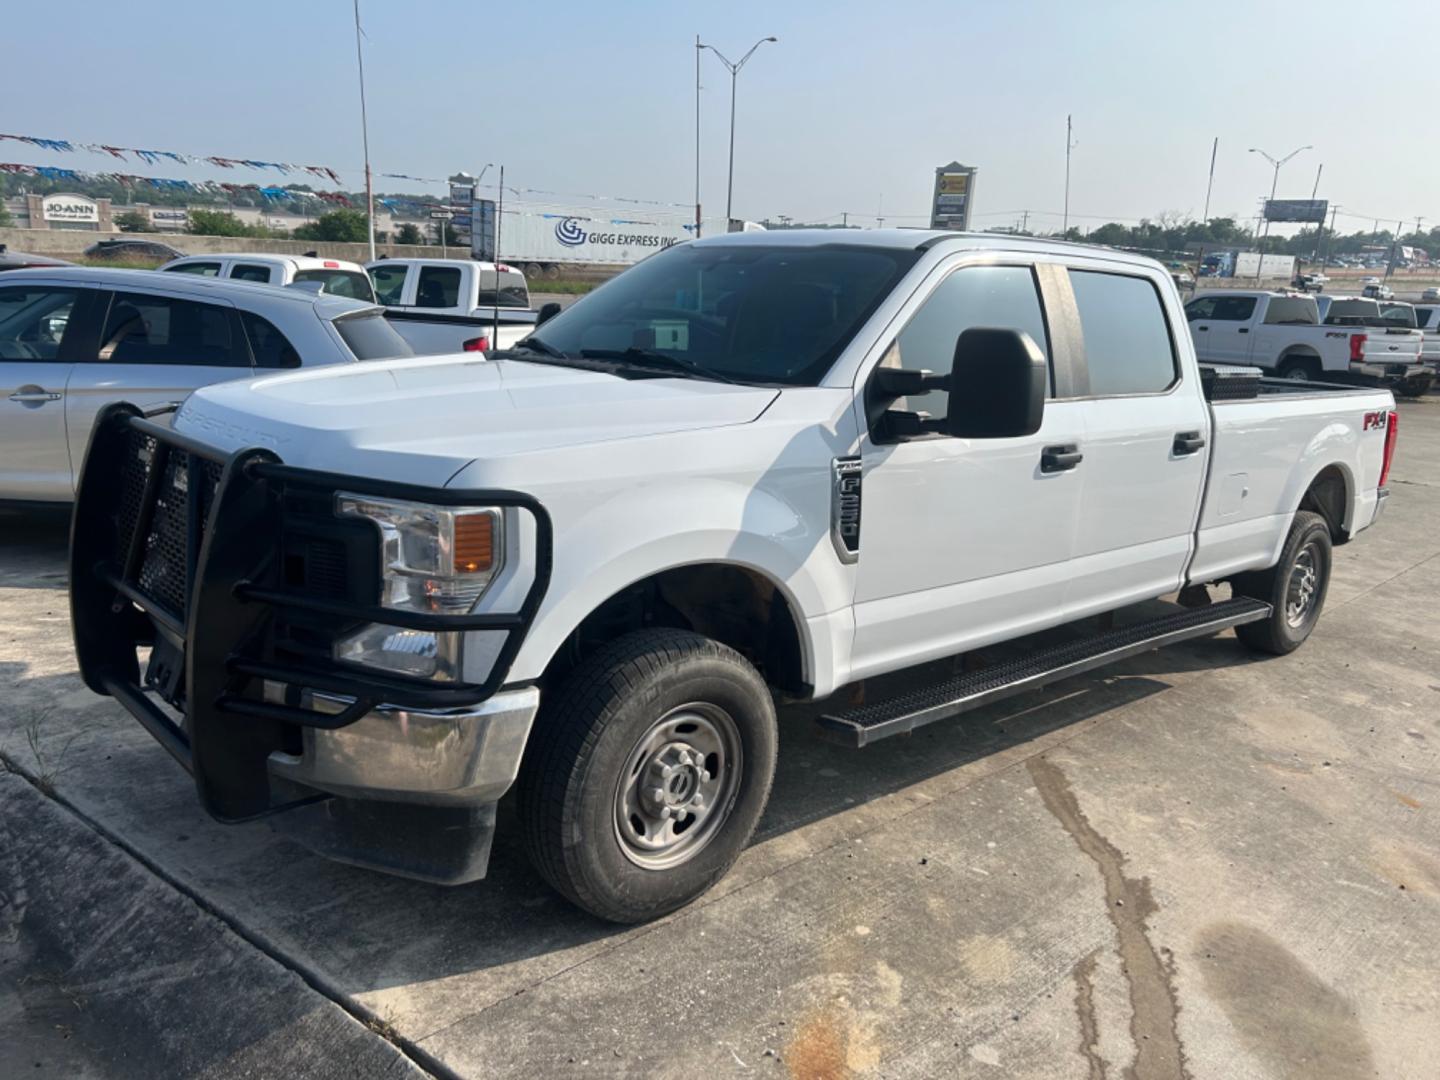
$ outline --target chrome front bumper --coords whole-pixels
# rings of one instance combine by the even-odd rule
[[[268,766],[274,776],[347,798],[443,807],[471,807],[495,802],[513,785],[539,702],[538,687],[499,692],[468,710],[424,710],[381,706],[349,725],[335,729],[305,727],[300,755],[271,753]],[[302,706],[333,714],[341,711],[354,699],[308,691]]]

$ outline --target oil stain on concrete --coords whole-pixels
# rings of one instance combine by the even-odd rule
[[[1173,973],[1149,939],[1145,920],[1157,910],[1148,880],[1126,877],[1123,854],[1090,824],[1061,769],[1043,755],[1027,759],[1026,765],[1044,803],[1085,855],[1095,863],[1103,879],[1107,913],[1116,931],[1122,970],[1128,985],[1131,1013],[1130,1030],[1137,1054],[1126,1074],[1127,1080],[1184,1080],[1188,1075],[1177,1027],[1178,1005],[1172,979]],[[1093,1040],[1093,1011],[1088,1018],[1081,1011],[1082,1036],[1089,1045]],[[1097,1074],[1098,1059],[1086,1051],[1091,1077],[1104,1076],[1103,1069]],[[1077,983],[1089,981],[1088,973],[1076,970]]]
[[[1240,922],[1218,922],[1205,927],[1196,938],[1194,956],[1208,995],[1221,1007],[1243,1045],[1266,1069],[1268,1075],[1285,1080],[1357,1080],[1376,1076],[1376,1068],[1364,1032],[1351,1004],[1273,938],[1258,929]]]

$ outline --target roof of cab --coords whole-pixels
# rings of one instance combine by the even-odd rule
[[[72,282],[116,289],[130,288],[152,292],[188,295],[203,299],[219,296],[266,302],[284,302],[309,305],[321,318],[330,319],[366,309],[383,310],[375,304],[327,293],[317,293],[304,289],[242,281],[145,270],[74,266],[19,269],[5,272],[0,284],[11,285],[29,281]]]
[[[939,247],[949,250],[981,250],[1085,253],[1153,268],[1161,266],[1157,261],[1149,257],[1117,249],[1050,238],[926,229],[893,228],[889,229],[789,229],[727,233],[704,237],[689,243],[697,246],[814,247],[829,245],[859,246],[895,250],[928,250]]]
[[[180,264],[225,259],[243,259],[253,263],[287,264],[299,269],[318,269],[323,268],[342,269],[363,272],[363,268],[360,264],[346,260],[327,257],[255,252],[218,252],[195,255],[188,255],[174,259],[162,265],[160,269]]]

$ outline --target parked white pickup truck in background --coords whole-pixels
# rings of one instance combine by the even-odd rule
[[[115,696],[193,775],[202,804],[222,821],[261,817],[324,854],[374,868],[452,884],[484,876],[499,798],[515,783],[522,839],[541,875],[582,908],[621,923],[651,919],[693,900],[725,873],[747,843],[766,805],[779,747],[774,700],[835,699],[817,722],[828,736],[855,748],[1165,643],[1235,627],[1244,644],[1272,655],[1297,649],[1314,630],[1326,597],[1332,551],[1379,516],[1397,431],[1390,392],[1260,380],[1255,369],[1200,369],[1166,269],[1136,255],[1055,242],[937,231],[793,231],[718,236],[669,248],[624,273],[487,363],[447,356],[280,375],[201,390],[164,423],[113,406],[92,439],[77,505],[71,567],[72,615],[80,670],[91,689]],[[900,697],[835,695],[841,686],[1064,625],[1059,644],[1026,643],[1018,658],[912,677]],[[1180,603],[1129,608],[1179,591]],[[1113,628],[1083,620],[1119,610]]]
[[[1421,361],[1421,334],[1416,330],[1387,326],[1380,317],[1378,304],[1373,300],[1266,291],[1216,290],[1199,292],[1184,307],[1198,359],[1203,363],[1258,366],[1289,380],[1308,381],[1362,378],[1386,384],[1400,384],[1420,377],[1426,372]],[[1363,312],[1350,313],[1353,305],[1368,305]],[[1322,317],[1322,308],[1332,314]]]
[[[366,264],[379,303],[386,305],[393,325],[419,355],[427,355],[508,348],[534,329],[537,317],[531,307],[525,275],[510,265],[468,260],[383,259]]]
[[[375,297],[369,278],[358,264],[342,260],[323,258],[313,255],[293,256],[252,253],[225,253],[216,255],[189,256],[173,260],[158,268],[163,272],[187,274],[203,277],[281,286],[310,283],[331,294],[374,303]]]

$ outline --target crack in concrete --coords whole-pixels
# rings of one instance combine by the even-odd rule
[[[1073,970],[1076,987],[1075,1006],[1081,1027],[1081,1038],[1080,1049],[1087,1062],[1089,1080],[1106,1080],[1107,1075],[1106,1064],[1099,1052],[1099,1035],[1097,1015],[1095,1011],[1093,977],[1099,954],[1099,949],[1093,951],[1076,964]]]
[[[1122,970],[1128,985],[1131,1010],[1130,1032],[1137,1052],[1134,1062],[1125,1070],[1126,1080],[1186,1080],[1189,1076],[1177,1027],[1178,1001],[1173,982],[1173,968],[1161,958],[1148,936],[1146,919],[1157,910],[1148,879],[1124,876],[1124,855],[1089,822],[1061,769],[1043,755],[1026,760],[1026,766],[1045,805],[1085,855],[1097,865],[1103,879],[1107,914],[1116,931]],[[1088,1021],[1081,1015],[1082,1030]]]

